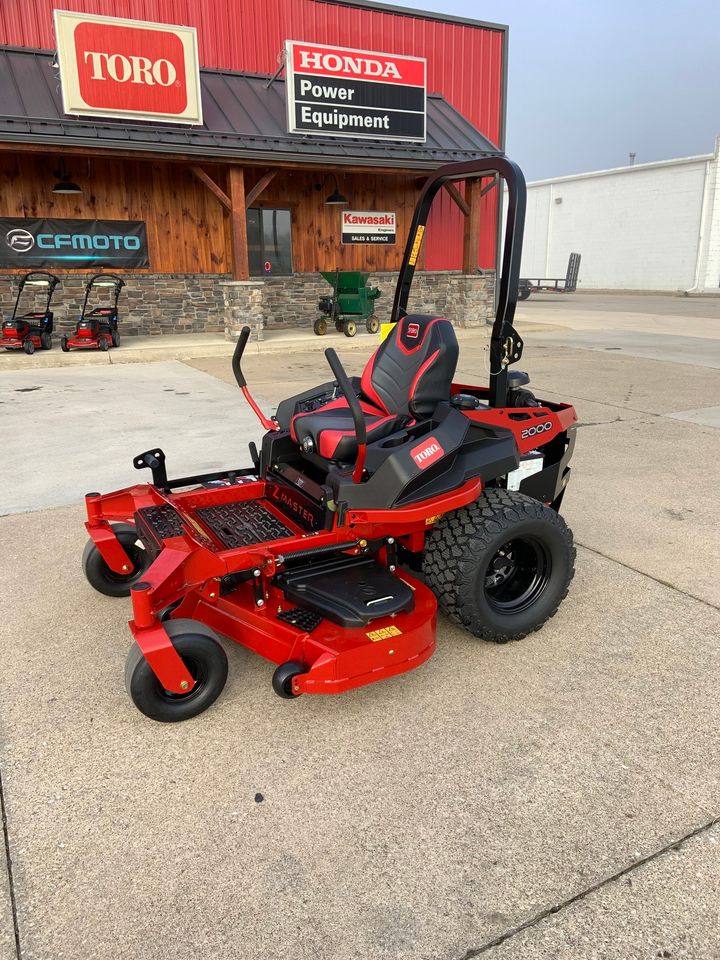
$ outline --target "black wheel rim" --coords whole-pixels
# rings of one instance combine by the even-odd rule
[[[145,553],[144,549],[139,547],[135,544],[131,545],[123,544],[126,553],[132,564],[132,570],[128,573],[116,573],[105,562],[105,568],[104,572],[106,581],[114,583],[127,583],[139,578],[145,567]]]
[[[186,693],[182,693],[178,694],[164,689],[156,677],[156,684],[159,695],[165,701],[174,703],[181,702],[185,702],[197,698],[205,688],[208,680],[208,674],[206,664],[192,657],[185,656],[182,658],[185,666],[195,682],[193,688]]]
[[[551,557],[545,545],[535,537],[516,537],[503,544],[495,553],[489,562],[484,573],[484,593],[489,606],[496,612],[503,615],[514,615],[525,611],[535,603],[547,588],[552,568]]]

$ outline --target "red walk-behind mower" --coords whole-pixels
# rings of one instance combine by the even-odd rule
[[[134,458],[134,467],[151,469],[153,483],[86,497],[89,539],[82,561],[88,581],[104,595],[132,595],[134,641],[124,674],[129,695],[143,714],[160,721],[179,721],[199,714],[214,702],[226,682],[228,663],[220,635],[249,648],[277,665],[271,683],[280,697],[337,693],[411,670],[430,658],[435,647],[437,606],[476,637],[498,642],[520,639],[552,618],[569,588],[576,556],[571,533],[558,513],[569,477],[576,413],[571,405],[535,399],[526,374],[507,371],[521,356],[523,343],[513,327],[525,206],[525,184],[520,168],[502,156],[443,166],[427,181],[415,211],[394,300],[394,327],[358,378],[348,378],[334,350],[325,350],[334,379],[282,402],[272,420],[264,416],[250,395],[240,365],[250,328],[242,330],[232,361],[237,383],[266,430],[260,450],[249,444],[254,467],[169,480],[162,451],[154,448]],[[440,317],[406,314],[408,295],[432,199],[446,182],[497,174],[507,180],[509,201],[497,314],[491,336],[489,388],[453,381],[459,348],[451,322]]]
[[[72,349],[98,349],[104,352],[111,347],[120,347],[120,337],[118,329],[118,300],[125,283],[119,276],[112,274],[98,274],[89,278],[86,283],[84,300],[74,334],[69,336],[65,335],[61,338],[61,348],[64,353]],[[109,305],[97,306],[88,312],[88,303],[94,288],[109,288]]]
[[[11,319],[3,322],[1,344],[6,350],[21,349],[28,355],[33,354],[36,348],[48,350],[52,348],[53,314],[50,308],[55,288],[61,283],[58,277],[44,271],[36,271],[25,274],[19,281],[17,297]],[[39,295],[43,294],[44,306],[41,310],[34,309],[19,316],[20,305],[23,293],[32,287],[31,291],[39,300]]]

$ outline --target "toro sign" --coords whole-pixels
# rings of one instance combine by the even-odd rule
[[[191,124],[202,124],[202,116],[196,30],[192,28],[98,16],[55,10],[54,15],[64,112],[70,114],[124,118],[135,117]]]
[[[424,142],[426,135],[426,60],[422,58],[327,46],[286,40],[285,58],[288,119],[288,131],[294,133]]]

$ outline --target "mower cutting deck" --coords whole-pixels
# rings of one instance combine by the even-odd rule
[[[137,708],[155,720],[174,721],[198,715],[218,697],[227,677],[227,657],[217,637],[226,636],[276,663],[272,687],[286,699],[305,693],[337,693],[411,670],[426,661],[435,647],[437,605],[476,636],[500,642],[523,637],[547,621],[567,593],[574,566],[572,535],[558,513],[569,477],[576,416],[572,405],[538,400],[528,388],[528,375],[506,369],[522,355],[522,342],[513,327],[525,194],[522,172],[503,156],[442,167],[427,182],[414,215],[393,307],[394,329],[369,361],[361,377],[349,380],[334,350],[325,351],[334,379],[282,402],[271,420],[263,415],[249,393],[240,362],[250,331],[244,327],[232,361],[237,382],[267,431],[260,451],[250,444],[253,467],[169,480],[162,450],[152,449],[134,458],[135,468],[151,470],[153,481],[108,494],[87,494],[89,540],[82,560],[89,582],[103,594],[132,596],[134,645],[127,660],[126,687]],[[406,314],[409,290],[431,201],[444,182],[498,173],[507,180],[509,203],[498,311],[491,336],[489,387],[454,383],[458,347],[452,324],[444,318]]]

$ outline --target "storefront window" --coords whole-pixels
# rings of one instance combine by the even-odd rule
[[[273,275],[287,275],[292,273],[291,220],[290,209],[268,209],[252,208],[247,211],[247,230],[250,274],[254,276]],[[269,263],[270,269],[265,268]]]

